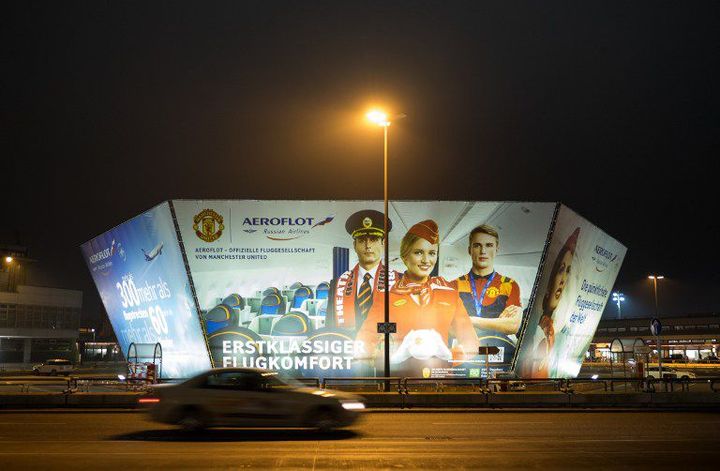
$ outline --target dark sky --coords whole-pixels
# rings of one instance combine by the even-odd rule
[[[85,290],[87,322],[100,318],[100,303],[78,249],[79,244],[161,201],[172,198],[382,199],[381,131],[360,123],[368,104],[384,103],[409,117],[391,127],[391,198],[403,199],[502,200],[562,201],[628,246],[629,253],[616,286],[628,294],[627,314],[651,315],[651,291],[646,276],[653,271],[668,276],[661,288],[661,312],[673,314],[717,310],[718,261],[717,171],[712,170],[720,148],[720,2],[485,2],[475,1],[138,2],[14,2],[4,5],[2,17],[1,127],[4,195],[0,240],[27,244],[47,277],[46,284]]]

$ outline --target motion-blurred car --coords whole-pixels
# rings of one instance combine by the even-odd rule
[[[194,431],[217,426],[258,427],[310,427],[325,431],[350,425],[357,420],[359,411],[365,408],[362,397],[346,393],[307,387],[301,383],[274,371],[244,368],[225,368],[211,370],[177,384],[166,384],[154,386],[148,395],[139,399],[140,403],[148,406],[151,419],[158,422],[179,425],[185,430]]]
[[[33,366],[33,374],[44,374],[53,375],[61,374],[66,376],[72,373],[74,366],[72,362],[66,359],[50,359],[43,363]]]
[[[664,367],[663,365],[662,370],[662,378],[695,379],[696,377],[695,373],[689,371],[679,370],[672,368]],[[659,377],[659,372],[657,367],[655,368],[648,368],[645,372],[645,377],[649,379],[655,379]]]

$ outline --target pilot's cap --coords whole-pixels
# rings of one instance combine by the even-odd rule
[[[346,230],[354,239],[363,236],[375,236],[384,238],[385,234],[383,227],[384,225],[384,213],[375,210],[367,209],[356,212],[347,219],[345,226]],[[388,231],[392,230],[392,222],[388,217]]]

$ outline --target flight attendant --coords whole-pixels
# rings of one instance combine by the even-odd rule
[[[466,356],[476,354],[479,344],[473,325],[455,288],[441,277],[430,277],[437,262],[439,245],[438,225],[433,220],[424,220],[412,226],[402,240],[400,250],[401,257],[407,269],[400,280],[390,287],[390,321],[397,323],[397,333],[392,335],[393,345],[391,352],[392,374],[420,374],[428,365],[450,367]],[[373,358],[377,356],[377,350],[382,338],[377,332],[377,323],[384,321],[384,308],[381,302],[371,308],[368,318],[360,330],[357,339],[363,341],[366,357]]]

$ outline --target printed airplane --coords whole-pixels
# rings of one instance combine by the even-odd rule
[[[163,243],[164,242],[160,242],[159,244],[148,253],[143,249],[141,249],[145,257],[146,262],[147,261],[151,261],[155,258],[162,253]]]

